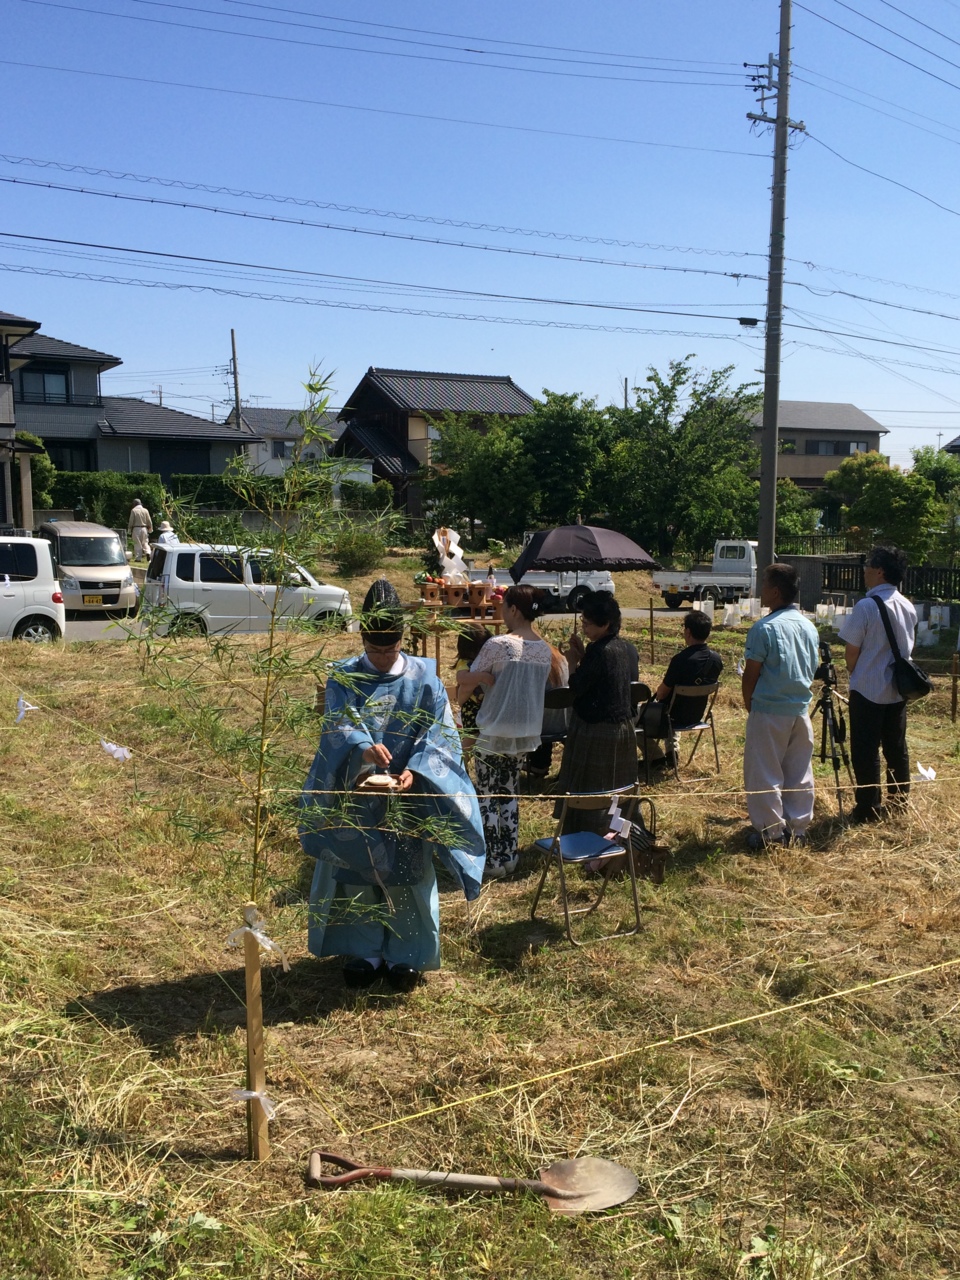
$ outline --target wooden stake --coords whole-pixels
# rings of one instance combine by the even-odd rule
[[[956,651],[952,657],[952,670],[951,668],[952,683],[951,719],[955,723],[957,719],[958,699],[958,678],[960,678],[960,655]]]
[[[650,657],[651,665],[655,665],[654,632],[654,600],[651,595],[649,604],[650,632]]]
[[[262,1095],[265,1089],[265,1073],[262,996],[259,942],[251,933],[247,932],[243,936],[245,969],[248,1089]],[[254,1160],[267,1160],[270,1155],[268,1120],[260,1098],[247,1100],[248,1142],[248,1157]],[[244,908],[244,923],[252,928],[260,918],[255,902],[247,902]]]

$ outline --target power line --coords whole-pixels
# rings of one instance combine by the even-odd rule
[[[435,35],[452,39],[485,40],[489,43],[518,47],[543,49],[558,52],[578,53],[603,57],[618,57],[645,58],[650,61],[673,61],[702,66],[735,66],[740,64],[676,58],[660,58],[649,55],[637,55],[625,54],[622,50],[615,53],[500,39],[495,37],[473,35],[399,26],[352,18],[344,18],[332,15],[311,13],[303,10],[283,8],[279,6],[254,3],[250,0],[227,0],[232,4],[247,8],[267,9],[272,12],[284,12],[355,25],[402,31],[415,34]]]
[[[741,88],[738,84],[685,80],[674,81],[634,76],[593,75],[583,72],[564,71],[542,68],[520,67],[488,62],[475,62],[460,58],[447,58],[433,55],[365,48],[361,46],[338,45],[325,42],[251,32],[236,31],[218,27],[134,14],[124,14],[82,6],[66,4],[59,0],[19,0],[25,4],[128,21],[229,36],[241,39],[330,50],[356,52],[370,56],[469,66],[482,69],[498,69],[528,75],[595,80],[628,84],[647,83],[661,85],[681,84],[687,86]],[[152,3],[156,0],[138,0],[143,3]],[[210,12],[197,9],[196,12]]]
[[[928,116],[900,103],[881,97],[859,87],[827,75],[815,69],[794,62],[795,68],[816,76],[831,83],[851,90],[873,100],[898,109],[906,113],[956,132],[960,132],[957,126],[933,117]]]
[[[794,0],[795,6],[799,9],[813,16],[875,49],[908,66],[954,89],[960,89],[960,86],[870,40],[865,37],[809,8],[798,0]],[[39,0],[29,0],[29,2],[39,2]]]
[[[900,8],[889,0],[880,0],[881,3],[906,17],[912,21],[953,44],[960,46],[960,41],[950,36],[946,33],[924,22],[907,11]]]
[[[960,145],[960,139],[951,138],[935,130],[867,103],[816,83],[802,76],[794,75],[794,81],[853,104],[887,118],[955,145]]]
[[[960,211],[944,204],[932,197],[900,181],[854,161],[843,155],[808,131],[805,136],[829,152],[837,158],[850,166],[915,195],[922,200],[954,216],[960,216]]]
[[[709,256],[765,258],[764,254],[757,252],[713,249],[661,244],[574,233],[492,224],[402,211],[386,210],[295,196],[248,190],[179,179],[27,157],[0,154],[0,162],[108,178],[115,181],[125,181],[234,197],[389,219],[503,234],[602,245],[606,247],[631,248]]]
[[[29,235],[10,232],[0,232],[3,238],[96,249],[120,253],[128,253],[176,261],[235,267],[321,279],[325,281],[346,281],[411,289],[426,288],[408,283],[290,268],[153,250]],[[587,300],[574,300],[490,292],[429,286],[432,292],[496,301],[529,302],[547,305],[588,307],[644,314],[659,314],[680,316],[691,313],[679,311]],[[690,318],[740,321],[736,317],[698,313]]]
[[[843,0],[833,0],[836,4],[866,21],[917,49],[956,69],[960,70],[960,64],[953,61],[920,44],[890,27],[852,7]],[[137,0],[137,2],[145,3],[149,0]]]
[[[753,159],[762,158],[759,153],[738,150],[703,147],[693,145],[657,142],[615,136],[587,134],[529,126],[476,120],[321,100],[247,90],[76,68],[69,68],[4,59],[0,59],[0,64],[20,68],[204,92],[262,100],[426,121],[433,123],[453,124],[543,136],[713,154],[745,156]]]
[[[602,68],[636,70],[663,70],[673,73],[692,75],[705,74],[743,78],[742,67],[735,71],[705,70],[702,63],[697,71],[687,71],[682,67],[651,68],[635,66],[640,55],[633,55],[634,63],[612,62],[597,62],[583,58],[560,58],[544,54],[515,53],[472,47],[460,47],[403,37],[343,31],[337,28],[273,17],[265,18],[254,15],[234,14],[166,0],[132,0],[130,2],[156,8],[170,9],[222,18],[309,30],[362,38],[479,55],[491,53],[495,55],[527,60],[558,62]],[[316,16],[289,9],[276,9],[271,7],[270,12],[298,13],[302,17]],[[656,59],[661,62],[686,61],[669,59]],[[444,38],[461,39],[470,37],[449,36]],[[620,55],[606,54],[602,57],[612,58]],[[250,35],[255,33],[232,33]],[[483,41],[483,36],[474,40]]]

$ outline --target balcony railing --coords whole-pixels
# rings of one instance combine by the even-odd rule
[[[35,392],[33,393],[18,393],[15,397],[16,403],[28,405],[63,405],[87,407],[101,407],[102,399],[99,395],[87,396],[81,396],[68,394],[47,394]]]

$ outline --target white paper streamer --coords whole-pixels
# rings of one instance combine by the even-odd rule
[[[935,768],[931,767],[927,767],[918,762],[917,763],[918,774],[922,780],[932,781],[936,779],[937,775]]]
[[[20,724],[24,719],[28,712],[39,710],[38,707],[26,701],[22,695],[18,697],[17,706],[17,714],[15,720],[15,724]]]
[[[255,1099],[259,1101],[268,1122],[276,1116],[276,1106],[265,1092],[245,1089],[236,1089],[231,1091],[231,1098],[237,1101],[251,1101]]]
[[[129,748],[101,739],[100,740],[100,745],[106,752],[119,762],[124,762],[132,758],[132,752]]]
[[[263,919],[258,913],[251,911],[247,913],[248,923],[233,931],[227,938],[227,947],[241,947],[244,935],[249,934],[255,938],[261,948],[268,952],[275,952],[279,955],[283,970],[289,972],[290,964],[282,947],[265,933],[263,927]]]
[[[742,677],[745,669],[743,660],[742,659],[738,661],[736,668],[736,674]]]

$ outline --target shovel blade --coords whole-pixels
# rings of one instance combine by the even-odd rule
[[[592,1157],[583,1157],[556,1162],[540,1171],[540,1180],[564,1195],[555,1197],[545,1193],[544,1198],[551,1211],[570,1215],[601,1210],[621,1204],[631,1198],[638,1191],[639,1181],[633,1172],[611,1161]]]

